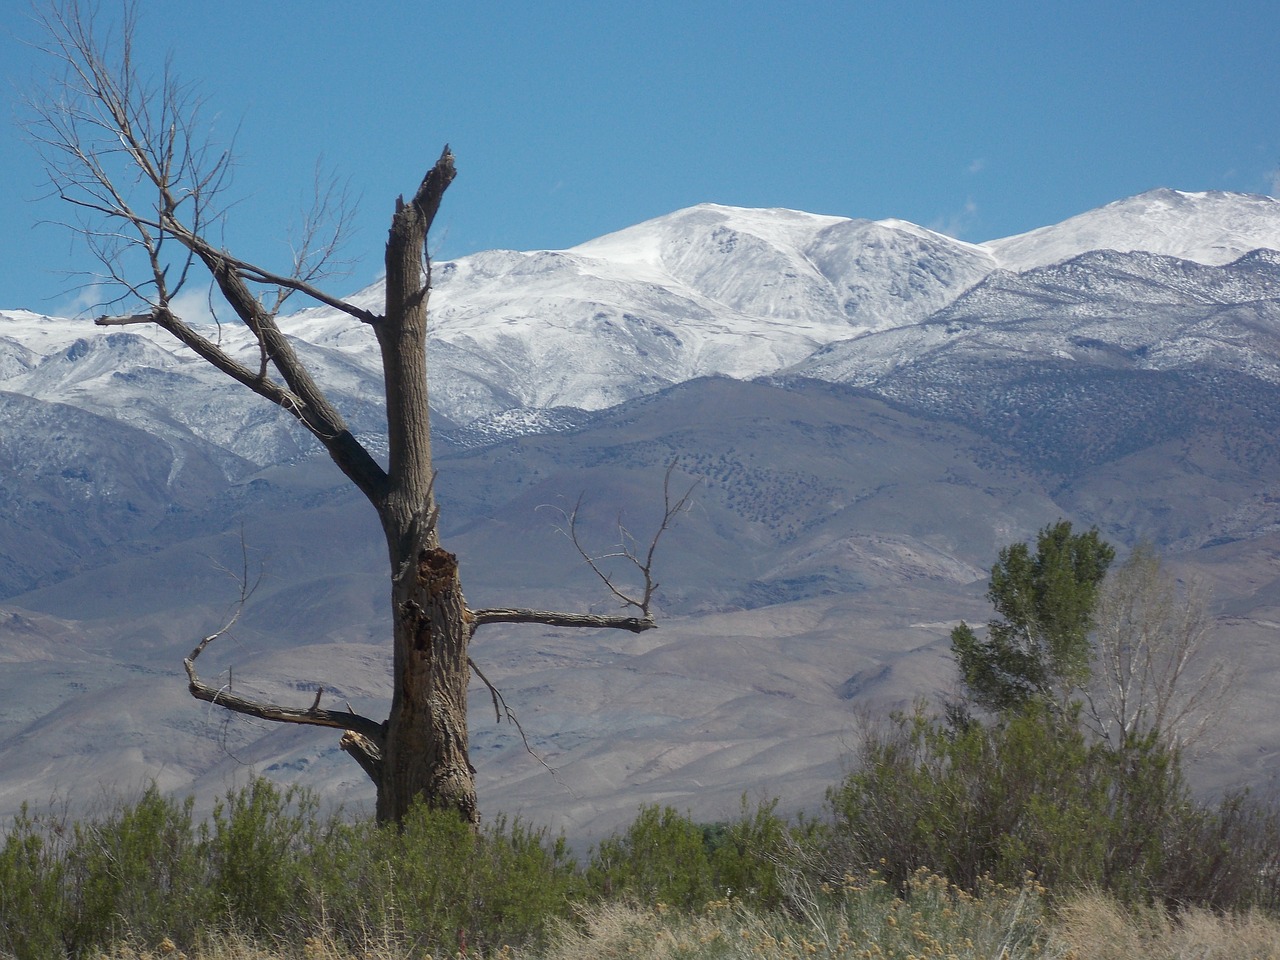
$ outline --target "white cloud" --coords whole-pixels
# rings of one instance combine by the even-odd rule
[[[963,239],[965,233],[969,232],[975,225],[978,215],[978,205],[973,198],[968,198],[961,209],[943,215],[936,218],[927,225],[932,230],[957,239]]]
[[[87,318],[102,315],[147,311],[147,305],[131,297],[123,300],[117,300],[124,288],[114,283],[95,281],[84,285],[55,305],[56,315],[74,318]],[[170,301],[173,312],[188,323],[201,324],[213,322],[214,317],[210,309],[209,300],[210,285],[200,286],[189,284]]]
[[[101,283],[94,282],[81,287],[66,299],[58,303],[55,308],[56,315],[75,318],[104,313],[104,300],[111,295],[110,288]]]
[[[210,308],[210,286],[201,287],[188,285],[170,300],[169,305],[173,313],[189,324],[196,325],[214,323],[215,317]]]

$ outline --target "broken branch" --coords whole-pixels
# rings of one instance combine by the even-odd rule
[[[354,713],[322,709],[318,706],[322,690],[317,692],[316,700],[310,708],[294,708],[240,696],[223,687],[214,687],[201,680],[196,671],[194,661],[209,643],[222,634],[223,630],[202,639],[190,656],[183,661],[189,681],[189,691],[196,699],[223,707],[235,712],[265,720],[328,727],[357,733],[377,743],[381,740],[383,733],[381,724],[369,718]]]
[[[384,733],[382,724],[350,711],[346,713],[319,708],[324,687],[318,688],[312,705],[308,708],[294,708],[241,696],[231,692],[230,685],[215,687],[204,682],[196,672],[195,662],[209,645],[232,629],[239,619],[249,598],[258,584],[250,585],[248,574],[248,555],[241,539],[242,569],[240,574],[231,574],[239,582],[239,596],[232,614],[224,625],[213,633],[202,638],[183,662],[189,681],[189,691],[196,699],[223,707],[232,711],[265,720],[337,728],[358,736],[377,752],[379,759]]]

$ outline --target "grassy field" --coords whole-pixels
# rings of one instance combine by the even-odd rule
[[[388,936],[372,934],[358,947],[316,934],[294,945],[229,934],[207,937],[190,957],[165,938],[153,946],[126,941],[95,956],[117,960],[439,960],[445,957],[504,958],[508,960],[809,960],[814,957],[859,960],[1215,960],[1272,960],[1280,957],[1280,923],[1257,912],[1225,916],[1194,907],[1173,919],[1162,911],[1129,912],[1104,895],[1080,895],[1051,911],[1045,908],[1044,891],[1032,883],[1019,890],[991,889],[981,896],[964,896],[936,877],[922,876],[908,900],[854,884],[834,898],[825,895],[801,915],[760,914],[727,900],[713,901],[697,913],[616,901],[581,907],[571,920],[556,923],[545,946],[533,950],[480,943],[463,933],[455,950],[432,955]]]

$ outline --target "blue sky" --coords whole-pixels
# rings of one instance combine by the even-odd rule
[[[439,258],[494,248],[562,248],[698,202],[787,207],[840,216],[907,219],[975,242],[1018,233],[1154,187],[1275,193],[1280,162],[1280,4],[1268,2],[888,2],[586,2],[382,0],[219,0],[142,0],[141,44],[159,63],[170,50],[183,77],[198,84],[216,118],[215,138],[237,137],[236,206],[225,241],[234,251],[267,267],[286,267],[288,230],[304,206],[317,161],[346,180],[361,204],[347,253],[357,261],[338,291],[355,290],[375,278],[395,195],[411,192],[447,141],[457,154],[459,174],[438,219],[431,243]],[[26,3],[14,0],[0,8],[0,71],[9,104],[0,138],[0,305],[59,314],[74,305],[65,271],[93,267],[65,230],[36,222],[65,214],[55,201],[41,201],[41,165],[13,122],[16,93],[34,83],[46,66],[24,41],[37,38]]]

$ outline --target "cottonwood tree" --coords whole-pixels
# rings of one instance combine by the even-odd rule
[[[1091,654],[1089,637],[1099,587],[1114,556],[1114,549],[1102,539],[1096,529],[1074,534],[1070,522],[1060,521],[1039,531],[1033,553],[1028,543],[1016,543],[1002,549],[992,570],[987,596],[998,614],[981,637],[964,621],[951,632],[952,647],[966,693],[973,702],[996,713],[1018,709],[1036,701],[1053,706],[1066,706],[1072,694],[1089,678]]]
[[[1118,750],[1131,741],[1154,735],[1164,747],[1181,750],[1201,746],[1225,711],[1238,672],[1223,660],[1209,658],[1204,648],[1212,625],[1207,594],[1198,582],[1178,583],[1149,545],[1140,545],[1103,582],[1094,612],[1094,661],[1090,681],[1086,686],[1085,719],[1102,739]]]
[[[342,729],[341,747],[357,761],[376,786],[378,818],[398,821],[418,798],[478,821],[473,768],[469,760],[466,703],[470,673],[469,643],[477,627],[503,621],[644,631],[653,627],[652,547],[685,502],[668,496],[665,512],[649,551],[622,547],[643,585],[631,592],[605,579],[631,615],[593,616],[518,608],[470,610],[464,600],[456,557],[439,543],[428,405],[426,344],[431,268],[425,239],[455,172],[455,158],[447,146],[408,200],[396,199],[385,248],[386,299],[380,311],[366,309],[319,289],[334,261],[347,212],[334,190],[320,189],[290,266],[278,272],[245,260],[214,242],[226,216],[231,151],[215,147],[201,120],[201,101],[165,61],[152,73],[136,48],[137,5],[126,2],[114,28],[101,21],[94,6],[68,0],[52,3],[40,16],[45,49],[56,64],[53,79],[30,97],[29,134],[45,161],[52,189],[76,214],[71,225],[82,236],[104,271],[97,280],[113,286],[112,314],[97,318],[98,325],[151,324],[166,331],[210,365],[295,418],[374,507],[385,537],[389,569],[393,656],[391,705],[385,721],[323,707],[321,690],[310,705],[284,706],[241,697],[203,682],[194,661],[222,631],[204,638],[185,661],[192,695],[234,711],[275,721]],[[294,295],[325,305],[363,325],[379,344],[384,377],[387,427],[386,466],[381,465],[355,436],[278,323],[281,307]],[[210,279],[212,291],[252,336],[257,355],[246,363],[222,344],[216,329],[184,320],[176,299],[200,277]]]

